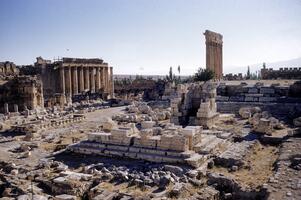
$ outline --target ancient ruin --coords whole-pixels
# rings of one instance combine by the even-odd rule
[[[301,69],[300,67],[288,68],[287,67],[283,68],[279,68],[279,70],[275,70],[272,68],[267,68],[264,66],[261,70],[261,75],[262,79],[300,79],[301,77]]]
[[[38,69],[40,73],[43,84],[44,90],[45,99],[47,104],[53,104],[58,103],[61,105],[68,103],[78,95],[88,92],[92,94],[98,94],[102,98],[108,98],[113,97],[114,84],[113,83],[113,68],[107,65],[109,64],[100,59],[91,59],[69,58],[62,58],[62,60],[56,61],[52,63],[39,57],[38,57],[35,65]]]
[[[109,7],[109,1],[104,5],[90,9],[93,2],[85,3],[75,12],[71,9],[60,9],[62,2],[58,2],[52,15],[54,20],[58,15],[61,21],[46,21],[40,24],[30,19],[29,23],[38,24],[38,28],[22,30],[22,38],[17,38],[11,46],[20,46],[22,56],[14,55],[14,62],[0,62],[0,200],[156,200],[263,200],[301,199],[301,93],[300,68],[272,70],[264,68],[255,76],[248,70],[247,75],[230,73],[223,75],[223,35],[207,30],[204,34],[206,41],[206,69],[200,68],[189,72],[188,58],[184,58],[175,72],[170,65],[168,75],[149,75],[138,57],[145,59],[157,70],[163,62],[172,63],[182,61],[171,54],[165,54],[163,47],[151,39],[162,36],[163,32],[169,29],[168,24],[176,25],[187,17],[180,16],[174,24],[162,17],[163,24],[153,23],[151,15],[142,16],[147,10],[145,4],[139,12],[124,13],[121,9],[128,6]],[[64,55],[92,55],[102,51],[110,63],[116,63],[115,71],[132,74],[113,74],[113,67],[100,58],[79,58],[65,57],[49,60],[37,56],[35,64],[23,65],[13,64],[29,58],[23,46],[31,52],[41,52],[50,57],[54,51]],[[147,38],[140,38],[140,24],[129,25],[127,21],[136,20],[137,16],[141,17],[143,24],[155,24],[158,32],[154,33],[147,29]],[[13,6],[1,10],[6,14],[6,10],[26,18],[31,7],[28,2],[25,14]],[[39,18],[46,19],[48,6],[37,6],[40,2],[34,1],[34,13],[42,12]],[[30,38],[38,45],[23,45],[23,37],[43,36],[43,46],[38,38]],[[169,16],[180,15],[182,9],[163,10]],[[7,15],[4,21],[22,20],[15,15]],[[6,25],[3,34],[12,32],[11,28],[21,25],[17,23],[10,27]],[[67,30],[65,23],[69,18],[76,19]],[[54,33],[57,42],[52,46],[48,41],[54,42],[48,32]],[[228,21],[217,28],[222,30],[232,22]],[[155,13],[161,7],[152,5],[150,10]],[[69,33],[67,42],[62,42],[64,32]],[[9,52],[8,43],[4,42],[4,53]],[[93,14],[93,19],[86,16],[85,9]],[[132,48],[140,54],[130,56]],[[197,42],[199,32],[192,31]],[[186,36],[187,30],[185,25],[183,34],[174,34]],[[159,54],[150,54],[153,47]],[[119,15],[126,20],[114,20]],[[211,17],[218,14],[210,9]],[[99,17],[108,13],[110,18]],[[232,35],[236,42],[240,37]],[[76,3],[67,3],[70,8]],[[146,18],[152,23],[143,23]],[[194,13],[191,8],[186,14]],[[3,54],[3,60],[10,56]],[[133,32],[125,29],[133,27]],[[98,38],[93,38],[94,30]],[[41,31],[45,25],[47,31]],[[230,32],[225,32],[227,39]],[[51,22],[57,25],[54,29]],[[148,49],[143,49],[146,43]],[[158,29],[159,25],[165,29]]]

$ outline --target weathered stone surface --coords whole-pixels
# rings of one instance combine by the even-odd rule
[[[296,118],[293,120],[294,126],[299,127],[301,127],[301,117],[297,117],[299,118]]]

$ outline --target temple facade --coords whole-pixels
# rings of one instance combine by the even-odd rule
[[[204,34],[205,35],[206,43],[206,68],[214,72],[214,78],[217,79],[222,79],[223,75],[223,55],[222,51],[223,43],[223,37],[221,34],[207,30],[206,30]]]
[[[91,59],[73,58],[62,58],[61,60],[53,62],[38,57],[35,66],[39,68],[45,96],[48,104],[54,104],[58,103],[61,105],[72,102],[72,100],[75,96],[79,96],[85,94],[95,95],[96,94],[100,97],[105,99],[113,97],[114,90],[113,75],[113,67],[111,67],[101,59],[95,58]]]

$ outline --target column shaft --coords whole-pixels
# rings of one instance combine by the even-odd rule
[[[85,69],[84,67],[85,77],[84,83],[85,87],[85,90],[90,90],[90,86],[89,75],[89,69],[87,66]]]
[[[104,81],[105,83],[104,79],[105,81],[104,73],[104,67],[102,67],[100,68],[101,74],[101,87],[102,91],[104,91],[105,85]]]
[[[84,71],[83,67],[80,67],[79,70],[79,90],[80,92],[84,92],[85,88],[84,79]]]
[[[105,69],[104,75],[105,77],[105,88],[104,90],[107,94],[108,90],[108,67],[103,68]]]
[[[112,99],[114,95],[114,84],[113,71],[113,67],[110,67],[110,94]]]
[[[96,91],[98,92],[100,89],[101,88],[100,83],[100,69],[98,66],[96,69]]]
[[[72,70],[72,79],[73,93],[74,95],[78,94],[78,80],[77,67],[73,67]]]
[[[60,87],[60,91],[64,96],[65,92],[65,80],[64,69],[65,68],[61,67],[59,69],[59,77]]]
[[[91,85],[90,89],[91,87],[91,92],[94,93],[95,91],[95,71],[94,67],[90,69],[90,87]]]
[[[66,94],[71,96],[72,95],[72,91],[71,84],[72,86],[71,81],[71,68],[69,67],[66,68],[66,72],[65,76],[66,74],[65,80]]]

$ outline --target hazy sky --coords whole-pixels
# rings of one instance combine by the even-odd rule
[[[271,62],[301,57],[301,0],[227,0],[221,1],[187,0],[68,0],[0,0],[0,25],[1,29],[0,38],[0,61],[10,60],[18,64],[32,64],[38,55],[48,59],[56,57],[100,57],[114,67],[114,72],[121,74],[167,74],[170,66],[181,66],[181,74],[193,74],[199,66],[205,67],[205,41],[203,32],[207,29],[221,33],[224,37],[224,72],[230,72],[233,66],[244,66],[256,63]],[[242,71],[246,70],[245,66]]]

